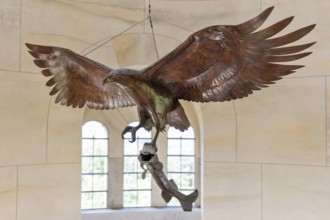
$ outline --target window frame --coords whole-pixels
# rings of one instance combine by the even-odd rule
[[[150,132],[138,130],[136,134],[136,139],[134,143],[129,143],[130,136],[126,134],[123,139],[124,143],[123,150],[123,208],[135,208],[152,207],[152,201],[151,203],[152,193],[152,185],[151,176],[149,172],[146,174],[146,178],[142,180],[142,174],[144,170],[141,169],[138,159],[139,152],[142,148],[144,143],[152,141],[152,133]],[[126,171],[125,159],[132,157],[136,160],[136,171]],[[136,175],[136,188],[126,188],[126,184],[125,177],[127,175]],[[135,191],[137,198],[135,205],[129,204],[129,202],[125,201],[125,194],[133,193]],[[148,205],[139,199],[141,194],[143,195],[143,192],[148,193],[149,191],[149,200],[147,203]],[[133,144],[135,148],[135,154],[126,154],[126,147],[132,147]],[[143,188],[138,186],[140,181],[150,181],[146,184],[150,187]],[[131,126],[136,126],[139,122],[133,122],[128,125]],[[143,135],[141,138],[141,134]]]
[[[120,119],[119,115],[113,114],[99,115],[96,111],[91,114],[87,112],[87,116],[84,122],[93,121],[97,121],[105,125],[108,130],[108,137],[112,136],[114,138],[109,138],[108,144],[109,156],[108,162],[109,166],[109,173],[113,173],[108,176],[108,202],[106,210],[116,210],[127,209],[123,206],[124,180],[124,141],[121,137],[121,128],[127,126],[127,122]],[[167,207],[181,210],[180,207],[167,206],[161,196],[161,190],[152,179],[151,188],[151,202],[150,207],[129,207],[129,209],[149,209],[162,207],[165,208]],[[200,146],[199,130],[192,124],[195,137],[195,188],[201,189],[201,185]],[[160,133],[157,144],[158,146],[158,156],[164,167],[164,172],[167,173],[167,131]],[[200,208],[200,195],[195,204],[195,208]],[[182,192],[186,194],[188,193]]]
[[[167,175],[170,180],[173,176],[178,175],[180,176],[179,181],[177,178],[173,178],[177,185],[179,191],[187,195],[191,193],[195,190],[196,186],[196,137],[195,132],[192,126],[190,126],[187,131],[182,132],[172,127],[169,128],[167,132],[167,136],[166,138],[167,142],[166,147],[167,171]],[[191,187],[192,188],[186,188],[182,187],[183,177],[183,175],[193,175],[192,180],[193,178],[193,183]],[[178,141],[179,143],[179,149],[180,147],[179,153],[173,154],[169,152],[169,141]],[[184,171],[183,166],[183,162],[185,158],[192,158],[193,160],[193,171]],[[186,141],[193,141],[193,153],[191,154],[183,153],[183,148],[185,140]],[[169,159],[172,158],[179,158],[180,162],[180,165],[179,170],[175,171],[170,170],[171,167]],[[180,203],[176,200],[171,200],[167,205],[167,206],[172,207],[176,207],[180,206]],[[177,137],[173,136],[170,136],[171,131],[176,132],[175,135],[179,135]],[[191,132],[191,136],[185,137],[185,132]]]
[[[81,210],[107,209],[108,207],[107,200],[108,202],[109,189],[108,185],[109,177],[109,135],[107,126],[103,122],[92,120],[87,122],[82,125],[82,141],[81,145],[82,149],[81,158]],[[94,133],[91,137],[84,136],[84,127],[88,125],[88,123],[93,123],[100,127],[96,129],[103,129],[105,136],[103,137],[96,137]],[[94,188],[94,178],[97,176],[103,176],[103,178],[106,178],[104,188],[96,190]],[[99,159],[101,158],[106,158],[104,168],[104,172],[94,172],[95,165],[95,159]],[[104,140],[106,147],[106,154],[95,154],[96,142]],[[99,193],[105,194],[105,202],[104,206],[95,206],[94,195]],[[85,158],[92,158],[92,172],[84,172],[84,164]],[[91,145],[92,147],[91,154],[84,154],[84,141],[91,140]],[[84,178],[90,176],[91,178],[91,190],[84,190],[84,183],[83,185]],[[85,194],[90,194],[92,198],[91,199],[91,206],[85,206],[83,205],[85,201],[83,199]]]

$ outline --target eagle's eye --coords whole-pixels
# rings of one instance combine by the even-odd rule
[[[112,77],[110,76],[106,77],[103,81],[103,84],[110,83],[114,81]]]

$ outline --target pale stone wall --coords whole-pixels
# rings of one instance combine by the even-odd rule
[[[302,42],[319,41],[312,47],[313,55],[295,63],[307,65],[303,69],[262,91],[257,92],[249,98],[232,102],[194,105],[193,121],[198,123],[200,136],[203,180],[202,185],[202,206],[204,219],[253,220],[328,220],[330,216],[330,153],[328,141],[328,102],[330,65],[328,52],[330,48],[329,15],[330,5],[327,0],[248,0],[205,0],[151,0],[154,27],[158,51],[161,56],[172,50],[192,32],[209,25],[220,24],[236,24],[251,18],[270,5],[276,6],[266,25],[295,14],[295,19],[289,27],[289,31],[314,23],[318,26]],[[85,49],[99,40],[112,38],[145,18],[148,13],[148,0],[101,0],[97,1],[45,0],[0,0],[0,98],[0,131],[1,135],[0,154],[0,220],[80,220],[80,147],[81,125],[88,116],[84,109],[78,110],[55,105],[48,95],[49,89],[44,86],[46,79],[39,74],[40,70],[34,66],[25,46],[24,42],[61,46],[80,52],[89,52]],[[145,20],[87,56],[112,67],[145,66],[157,60],[149,23]],[[121,152],[115,152],[112,157],[117,157]]]

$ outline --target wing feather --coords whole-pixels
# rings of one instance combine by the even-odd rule
[[[265,10],[258,16],[248,21],[243,23],[236,26],[238,30],[239,30],[241,34],[246,34],[250,33],[254,31],[261,26],[268,17],[274,8],[275,7],[270,7]]]
[[[293,46],[285,46],[300,39],[310,32],[316,25],[311,25],[279,37],[274,37],[291,23],[293,17],[286,18],[264,29],[256,31],[264,22],[270,14],[273,9],[273,7],[267,9],[256,17],[246,22],[235,26],[229,25],[220,25],[208,27],[194,33],[176,49],[156,63],[148,67],[142,71],[143,76],[148,79],[164,86],[171,92],[174,97],[191,101],[203,102],[216,101],[227,101],[248,96],[255,90],[259,90],[272,84],[276,81],[302,67],[302,65],[285,65],[280,63],[298,60],[309,55],[311,52],[301,52],[311,46],[316,42]]]
[[[57,95],[55,101],[57,103],[64,105],[81,108],[86,105],[92,109],[113,109],[119,107],[123,107],[134,106],[135,104],[132,98],[125,93],[122,89],[115,84],[109,83],[103,85],[103,81],[112,69],[87,58],[79,55],[70,50],[58,47],[42,46],[39,45],[25,44],[30,49],[29,53],[35,58],[34,62],[37,66],[45,69],[41,71],[44,76],[51,77],[47,82],[46,85],[54,88],[50,91],[50,95]]]
[[[259,31],[250,34],[245,37],[245,43],[246,41],[257,42],[266,39],[278,33],[285,28],[292,22],[293,18],[293,16],[288,18],[287,18],[269,27]]]
[[[291,33],[283,36],[271,39],[264,41],[264,43],[262,45],[270,47],[276,47],[280,46],[294,42],[298,40],[307,34],[313,29],[314,29],[315,25],[311,25],[306,27],[305,27]]]
[[[287,47],[275,48],[271,48],[270,50],[271,54],[276,55],[284,55],[288,54],[297,53],[302,51],[310,47],[316,43],[314,42],[312,43],[311,43],[300,45]]]

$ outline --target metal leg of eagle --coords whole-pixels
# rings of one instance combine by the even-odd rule
[[[151,143],[148,143],[152,146],[153,146],[155,151],[157,152],[156,142],[158,138],[161,128],[159,117],[155,111],[151,108],[146,108],[148,109],[138,109],[139,120],[139,124],[136,126],[127,126],[122,132],[122,136],[123,140],[126,133],[131,133],[131,137],[129,141],[132,143],[136,141],[136,132],[142,127],[149,131],[153,127],[155,127],[156,131]]]
[[[125,127],[125,128],[122,132],[122,137],[124,140],[124,135],[127,133],[131,133],[131,137],[129,141],[132,143],[136,141],[136,133],[139,129],[143,127],[145,128],[148,120],[150,118],[147,113],[144,109],[138,108],[139,124],[136,126],[129,126]]]
[[[197,189],[192,193],[188,195],[181,193],[178,188],[173,179],[169,180],[168,179],[163,171],[163,164],[159,161],[155,147],[152,143],[146,143],[143,147],[138,158],[139,159],[141,167],[144,171],[142,175],[143,180],[146,176],[147,171],[151,171],[150,172],[153,178],[157,184],[162,190],[161,196],[167,204],[173,197],[178,199],[184,211],[192,211],[192,207],[197,198],[199,193]]]
[[[131,133],[131,139],[128,141],[132,143],[136,141],[136,132],[142,127],[144,127],[143,124],[140,123],[139,125],[134,127],[135,126],[129,126],[125,127],[125,128],[122,132],[122,137],[124,140],[124,135],[127,133]],[[153,139],[152,140],[151,144],[150,142],[149,144],[155,148],[153,149],[157,152],[156,142],[160,131],[158,130],[160,129],[156,129],[156,133]]]

